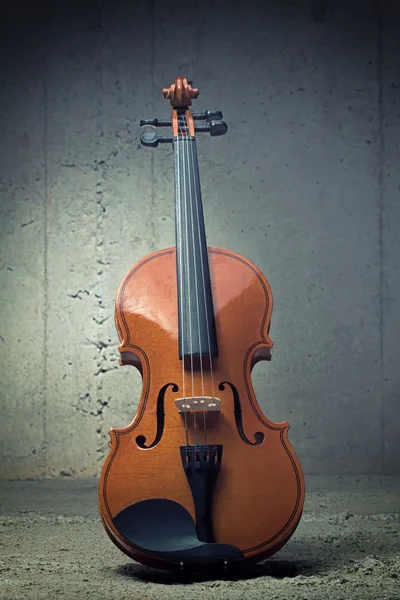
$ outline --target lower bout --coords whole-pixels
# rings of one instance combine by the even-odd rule
[[[237,572],[239,570],[243,572],[260,562],[266,560],[281,549],[289,540],[295,531],[300,520],[301,514],[296,523],[292,528],[286,537],[273,547],[265,550],[251,553],[232,560],[227,559],[223,556],[208,561],[194,562],[189,563],[178,558],[175,560],[167,560],[162,558],[155,553],[147,552],[140,548],[130,543],[117,532],[114,527],[109,527],[108,523],[102,517],[101,519],[106,532],[113,543],[129,558],[146,566],[166,571],[201,572],[213,570],[217,573],[233,571]]]
[[[116,525],[116,521],[103,511],[100,504],[100,514],[103,525],[107,534],[116,546],[131,559],[150,567],[170,571],[200,571],[214,569],[218,570],[245,569],[268,558],[280,550],[289,540],[298,526],[302,513],[302,505],[299,509],[290,524],[281,535],[267,545],[261,545],[248,551],[241,551],[239,546],[226,546],[227,541],[218,539],[216,544],[207,544],[215,547],[208,558],[201,554],[196,561],[196,549],[192,547],[196,534],[195,530],[187,545],[188,555],[183,552],[180,556],[179,552],[165,552],[165,537],[164,541],[164,552],[153,551],[141,546],[137,545],[123,535]],[[230,553],[226,554],[224,546],[238,550],[237,555]],[[163,527],[158,528],[159,524],[153,522],[157,531]],[[172,542],[170,548],[174,549]],[[166,516],[162,514],[161,519]]]
[[[192,522],[192,533],[187,537],[186,550],[192,551],[199,541],[195,527],[196,516],[189,487],[187,483],[178,486],[175,478],[144,480],[141,476],[143,469],[133,469],[129,478],[114,453],[110,453],[100,477],[99,494],[99,505],[102,522],[108,535],[117,547],[129,557],[148,566],[166,570],[185,569],[189,570],[236,565],[248,565],[259,562],[278,552],[289,540],[295,531],[301,518],[305,494],[302,470],[288,444],[284,453],[282,447],[279,452],[264,452],[261,447],[252,451],[259,455],[259,461],[243,461],[241,470],[227,459],[225,470],[221,470],[213,496],[210,511],[215,544],[226,545],[239,550],[240,558],[231,554],[229,559],[217,553],[209,562],[202,555],[197,564],[191,555],[191,563],[184,558],[188,555],[176,556],[159,553],[157,545],[149,546],[136,535],[136,524],[142,522],[136,518],[128,527],[130,532],[118,526],[117,516],[127,508],[158,498],[173,502],[187,512]],[[160,518],[156,513],[149,513],[143,522],[152,526],[157,533],[163,531],[167,515],[161,512]],[[168,535],[160,533],[161,547],[173,546],[173,538],[179,537],[181,522],[177,519],[175,529],[171,527]],[[130,467],[134,462],[134,453],[128,457]],[[171,461],[166,461],[165,469],[171,468]],[[164,451],[160,456],[166,460]]]

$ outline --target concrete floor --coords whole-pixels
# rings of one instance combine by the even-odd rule
[[[116,548],[107,537],[99,521],[97,510],[97,480],[80,481],[67,478],[63,479],[11,482],[1,483],[1,529],[0,598],[9,600],[24,599],[66,599],[96,598],[140,600],[178,599],[267,599],[351,599],[400,600],[400,477],[379,476],[361,477],[325,477],[307,477],[307,494],[304,515],[295,535],[277,555],[239,578],[237,573],[211,577],[204,576],[192,578],[150,569],[131,561]]]

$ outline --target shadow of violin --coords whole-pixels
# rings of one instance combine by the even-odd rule
[[[147,567],[135,562],[131,562],[109,570],[116,576],[134,579],[141,581],[164,584],[185,584],[217,580],[228,581],[248,580],[264,577],[279,579],[298,577],[326,576],[329,572],[352,564],[369,556],[379,556],[383,559],[391,554],[390,548],[382,550],[380,537],[360,540],[353,529],[346,532],[342,531],[336,533],[332,539],[322,533],[292,540],[288,546],[276,555],[260,563],[247,566],[235,565],[226,569],[220,568],[215,568],[197,572],[183,571],[175,572],[163,571]]]
[[[270,559],[264,562],[246,567],[233,566],[234,568],[224,570],[223,568],[209,568],[205,571],[193,572],[195,571],[184,570],[177,572],[163,571],[144,566],[135,562],[125,564],[113,570],[116,575],[152,583],[167,584],[184,584],[217,580],[230,581],[235,581],[265,577],[270,577],[280,579],[288,577],[292,578],[298,575],[308,575],[317,573],[313,564],[298,560],[291,561],[287,560]]]

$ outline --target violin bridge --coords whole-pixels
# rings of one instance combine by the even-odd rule
[[[179,413],[184,413],[196,411],[211,412],[215,412],[220,410],[221,399],[215,397],[195,396],[196,397],[184,398],[179,398],[174,401]]]

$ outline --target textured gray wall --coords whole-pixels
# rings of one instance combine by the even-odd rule
[[[136,260],[154,250],[174,244],[173,170],[171,148],[146,149],[139,146],[139,118],[168,117],[169,105],[160,94],[178,73],[187,75],[202,90],[194,109],[221,108],[230,128],[226,138],[199,137],[198,144],[208,244],[236,250],[255,262],[270,280],[275,301],[271,332],[275,345],[272,362],[255,366],[254,383],[262,409],[273,420],[290,420],[290,437],[306,473],[376,473],[400,471],[399,404],[400,373],[398,344],[400,315],[399,220],[399,12],[388,3],[277,1],[264,4],[190,1],[183,8],[171,1],[114,2],[50,3],[44,8],[3,7],[1,41],[1,365],[1,477],[13,478],[66,475],[97,475],[106,454],[109,426],[126,426],[135,414],[141,378],[133,368],[118,366],[117,338],[113,322],[113,302],[120,279]]]

